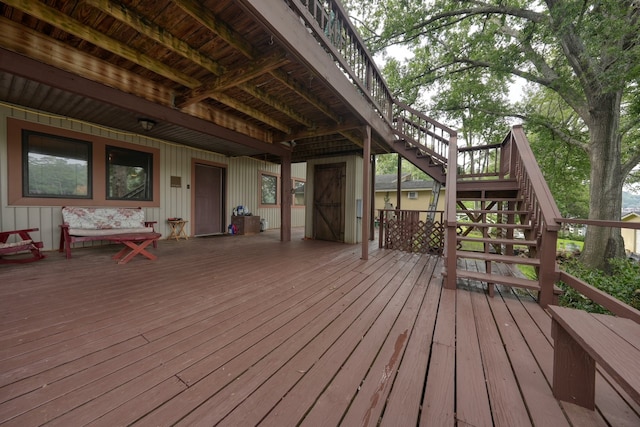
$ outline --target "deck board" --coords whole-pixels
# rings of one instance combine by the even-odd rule
[[[116,265],[111,258],[117,246],[80,248],[69,261],[55,251],[39,263],[0,266],[0,424],[9,426],[52,425],[231,425],[465,425],[640,425],[637,406],[628,402],[600,375],[597,381],[597,413],[557,402],[551,394],[552,355],[551,320],[529,294],[497,285],[495,298],[488,298],[484,285],[466,279],[457,290],[442,289],[442,258],[379,249],[371,242],[368,262],[360,259],[360,246],[305,240],[295,234],[291,242],[279,242],[277,230],[253,236],[232,236],[159,242],[156,262],[137,258],[125,265]]]

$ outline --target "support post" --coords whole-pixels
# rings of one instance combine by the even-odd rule
[[[362,228],[362,260],[368,260],[369,230],[371,219],[371,171],[371,126],[365,126],[364,129],[363,160],[363,184],[362,195],[363,193],[361,226]]]
[[[281,173],[281,205],[280,209],[281,213],[281,218],[280,237],[281,241],[286,242],[291,241],[291,219],[292,201],[291,156],[287,155],[288,156],[282,156]]]

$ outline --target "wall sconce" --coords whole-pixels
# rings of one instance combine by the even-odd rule
[[[149,131],[155,126],[156,122],[150,119],[142,118],[141,118],[137,120],[139,121],[138,122],[144,131]]]

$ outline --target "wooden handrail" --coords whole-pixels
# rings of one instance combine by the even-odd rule
[[[547,184],[537,166],[537,162],[529,145],[526,141],[526,137],[522,125],[513,126],[512,132],[513,138],[522,161],[522,166],[526,171],[531,183],[532,189],[540,205],[539,206],[545,224],[548,230],[560,230],[560,225],[555,219],[561,217],[560,212],[551,193]],[[536,170],[531,169],[535,165]]]
[[[559,218],[555,218],[556,222],[563,223],[573,224],[590,225],[604,227],[624,228],[629,229],[640,229],[640,223],[635,223],[622,221],[600,220],[589,219],[567,218],[557,217]]]
[[[355,28],[351,23],[347,13],[339,1],[335,0],[290,0],[288,4],[306,23],[309,28],[313,30],[314,35],[320,44],[332,55],[343,71],[368,99],[382,117],[389,123],[392,119],[394,99],[364,42]]]
[[[620,301],[614,297],[592,286],[580,279],[564,271],[560,271],[560,280],[596,303],[599,304],[617,316],[631,319],[637,323],[640,323],[640,311]]]

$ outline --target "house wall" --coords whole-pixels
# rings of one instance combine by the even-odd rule
[[[75,200],[71,203],[57,199],[50,199],[45,203],[28,205],[18,202],[9,202],[9,186],[21,188],[20,180],[9,176],[8,152],[9,148],[8,119],[15,119],[39,126],[46,126],[46,129],[74,134],[88,138],[102,138],[115,142],[147,147],[159,153],[159,165],[158,179],[159,193],[156,200],[142,204],[147,219],[157,221],[157,230],[166,238],[170,232],[166,217],[180,217],[191,220],[184,229],[190,234],[192,222],[191,178],[193,160],[225,167],[227,176],[226,203],[226,217],[223,222],[229,225],[233,207],[241,204],[248,207],[253,214],[267,220],[270,228],[280,228],[280,206],[260,206],[260,173],[265,172],[280,176],[280,165],[246,157],[230,158],[220,154],[193,148],[132,133],[115,130],[97,125],[7,104],[0,102],[0,230],[7,230],[29,228],[40,228],[39,233],[34,233],[33,237],[43,242],[45,250],[57,249],[59,244],[61,217],[61,206],[73,204],[80,206],[92,204],[90,200]],[[292,207],[292,227],[304,226],[305,206]],[[306,179],[306,164],[294,164],[292,168],[292,177],[301,180]],[[170,186],[171,176],[181,176],[183,185],[179,188]],[[22,142],[11,139],[11,147]]]
[[[401,190],[401,209],[408,210],[428,210],[432,195],[432,189],[424,189],[422,190]],[[374,215],[378,215],[378,209],[385,209],[385,198],[388,197],[390,203],[396,208],[396,191],[376,191],[375,196],[375,211]],[[445,191],[443,187],[440,193],[436,210],[444,211],[445,205]],[[408,196],[409,191],[417,191],[418,195],[418,199],[409,199]],[[424,219],[426,219],[426,214],[424,214]]]
[[[621,229],[621,234],[624,240],[625,246],[625,250],[631,252],[640,253],[640,230],[628,229]],[[626,222],[640,223],[640,215],[631,214],[622,219]]]
[[[342,163],[346,163],[346,169],[345,216],[345,224],[344,243],[359,243],[362,241],[361,234],[361,223],[362,219],[357,217],[356,212],[356,200],[363,200],[363,195],[362,191],[363,183],[362,179],[363,169],[363,160],[361,156],[342,156],[325,158],[310,160],[307,164],[307,181],[306,204],[305,237],[309,238],[313,238],[313,194],[314,178],[313,173],[316,165],[321,164]]]

